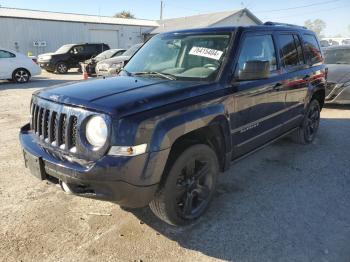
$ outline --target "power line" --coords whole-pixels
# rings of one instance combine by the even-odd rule
[[[292,10],[297,9],[309,7],[322,5],[337,2],[341,0],[332,0],[330,1],[326,1],[314,3],[306,5],[292,7],[288,8],[278,9],[270,10],[254,11],[254,13],[259,13],[272,12],[276,12]]]
[[[324,12],[328,11],[342,8],[347,7],[350,5],[348,4],[346,5],[340,6],[332,8],[325,9],[316,11],[300,13],[295,14],[286,16],[278,17],[273,18],[275,19],[280,19],[292,17],[303,15],[308,15],[316,13]],[[271,17],[266,17],[262,18],[263,20],[267,19],[271,19]]]

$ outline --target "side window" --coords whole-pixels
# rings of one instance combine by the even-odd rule
[[[84,47],[82,46],[77,46],[73,47],[73,48],[70,52],[73,54],[77,55],[83,53],[84,51]]]
[[[291,34],[281,34],[283,35],[278,35],[279,43],[280,48],[281,62],[286,68],[298,66],[300,64],[300,60],[296,45],[294,36]]]
[[[238,63],[238,69],[243,70],[244,64],[248,61],[257,60],[264,61],[268,61],[270,65],[270,71],[277,70],[276,58],[276,54],[273,42],[272,35],[268,34],[266,35],[249,35],[245,37],[242,44],[242,48],[239,56]]]
[[[14,54],[3,50],[0,50],[0,58],[11,58],[16,57]]]
[[[302,37],[304,37],[304,50],[307,63],[307,64],[312,65],[319,63],[323,61],[322,54],[319,47],[318,43],[315,36],[310,34],[306,34]]]

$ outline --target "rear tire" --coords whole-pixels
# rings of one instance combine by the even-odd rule
[[[68,68],[67,64],[63,62],[59,62],[58,64],[57,62],[56,69],[55,71],[59,74],[66,74],[68,72]]]
[[[13,73],[12,78],[13,81],[20,84],[27,83],[30,79],[30,75],[29,71],[23,68],[18,68],[20,69],[16,69]]]
[[[167,173],[165,173],[166,179],[154,199],[150,204],[150,208],[157,217],[169,224],[177,226],[186,225],[191,223],[205,213],[210,203],[216,188],[216,183],[219,170],[219,166],[216,153],[208,146],[203,144],[198,144],[189,147],[182,153],[176,159]]]
[[[297,143],[304,144],[309,144],[313,142],[316,136],[319,127],[320,117],[320,106],[319,102],[315,99],[312,99],[309,105],[302,124],[301,125],[298,129],[295,134],[295,140]]]

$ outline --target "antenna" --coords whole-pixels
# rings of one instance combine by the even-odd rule
[[[163,1],[161,1],[160,4],[161,4],[160,7],[160,19],[162,22],[163,18],[163,7],[164,9]]]

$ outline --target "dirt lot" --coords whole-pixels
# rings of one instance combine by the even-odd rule
[[[222,260],[239,261],[323,261],[350,262],[350,107],[337,107],[327,108],[323,111],[319,135],[313,145],[305,146],[297,145],[286,139],[282,140],[237,163],[225,174],[221,176],[218,190],[209,212],[195,225],[180,229],[170,227],[157,220],[147,208],[131,213],[123,210],[115,204],[76,197],[65,194],[59,188],[37,180],[24,167],[18,137],[18,128],[28,121],[30,95],[35,89],[82,78],[78,75],[57,76],[44,74],[25,86],[0,81],[0,145],[0,260],[7,261],[194,261]],[[95,213],[111,215],[102,216]]]

